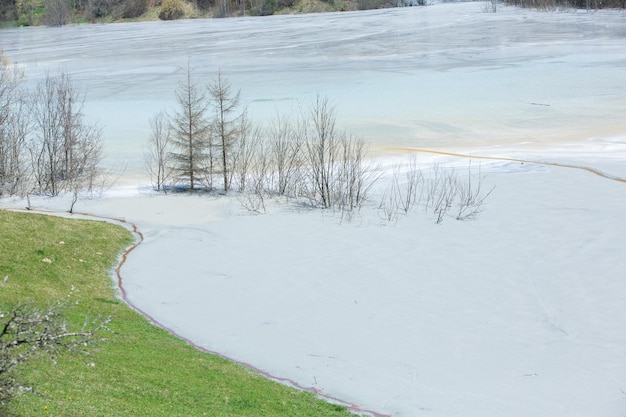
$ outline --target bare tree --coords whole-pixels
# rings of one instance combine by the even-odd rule
[[[448,170],[442,176],[438,176],[433,182],[432,189],[434,189],[435,193],[432,200],[433,204],[433,212],[435,215],[437,225],[438,224],[442,223],[449,210],[451,209],[458,192],[459,187],[458,182],[458,178],[454,171],[455,170]]]
[[[33,162],[34,172],[39,192],[49,192],[53,195],[57,195],[60,191],[59,183],[65,176],[61,169],[62,140],[63,142],[61,115],[59,110],[63,107],[58,104],[59,97],[58,92],[63,82],[53,77],[48,74],[45,79],[37,88],[33,101],[33,112],[37,137],[33,145]]]
[[[68,181],[70,190],[72,193],[72,201],[69,212],[72,213],[79,196],[82,191],[93,192],[95,187],[100,185],[97,180],[103,176],[99,167],[102,151],[101,130],[94,127],[82,130],[79,141],[77,141],[69,170],[70,174]]]
[[[172,165],[173,174],[180,180],[188,181],[189,188],[192,192],[198,183],[208,177],[210,182],[212,177],[212,167],[213,161],[211,151],[212,146],[209,136],[209,123],[207,119],[207,101],[204,93],[194,82],[192,76],[193,69],[188,65],[185,69],[186,73],[184,80],[179,86],[176,92],[176,97],[179,109],[171,118],[171,143],[173,150],[169,155]]]
[[[158,191],[167,191],[166,187],[167,183],[170,179],[171,173],[170,167],[171,135],[168,124],[167,117],[162,111],[150,119],[151,133],[148,143],[147,149],[144,155],[146,166],[154,188]]]
[[[380,177],[373,163],[367,156],[367,147],[363,141],[352,137],[346,138],[341,141],[341,150],[342,156],[338,174],[339,178],[339,182],[337,203],[343,215],[347,215],[349,220],[352,214],[360,209],[366,200],[370,189]]]
[[[230,83],[221,76],[221,72],[218,72],[216,78],[209,84],[208,89],[211,107],[213,112],[212,135],[216,144],[219,147],[221,168],[223,176],[223,191],[228,192],[230,188],[230,181],[232,177],[233,161],[234,154],[233,150],[237,143],[241,134],[241,130],[242,126],[241,119],[245,117],[245,110],[240,110],[240,91],[234,92]]]
[[[23,76],[22,72],[16,69],[0,51],[0,197],[4,194],[12,195],[18,193],[25,183],[28,175],[25,165],[24,151],[26,142],[26,138],[30,125],[30,111],[28,111],[26,98],[20,87]]]
[[[484,178],[479,167],[478,173],[475,177],[471,170],[471,162],[468,166],[468,170],[467,181],[463,184],[459,183],[458,191],[457,212],[456,219],[459,220],[474,219],[483,209],[484,202],[494,190],[495,186],[486,191],[483,188]]]
[[[234,176],[238,186],[239,191],[244,192],[248,187],[249,178],[257,174],[253,171],[257,168],[257,156],[261,153],[266,152],[263,146],[264,139],[261,128],[253,126],[244,114],[240,121],[239,139],[237,146],[234,150],[234,162],[230,177]]]
[[[401,167],[399,163],[393,166],[391,179],[387,188],[383,191],[378,208],[378,212],[381,219],[387,222],[393,221],[397,221],[400,209],[400,204],[399,200],[402,192],[401,190],[400,177]]]
[[[256,152],[252,155],[251,165],[246,180],[246,187],[239,196],[239,200],[242,206],[248,210],[253,212],[260,213],[265,212],[266,208],[265,203],[265,199],[268,192],[267,185],[268,180],[271,175],[271,166],[270,153],[267,147],[267,142],[261,140],[256,142],[255,148]]]
[[[230,5],[231,1],[229,0],[216,0],[216,10],[214,14],[215,19],[216,18],[224,18],[230,16]]]
[[[70,351],[79,353],[88,354],[88,346],[95,343],[97,334],[106,329],[110,319],[106,318],[97,318],[93,320],[85,320],[84,324],[79,329],[70,329],[62,312],[64,305],[59,302],[44,309],[28,304],[23,304],[0,310],[0,405],[10,401],[17,389],[23,387],[23,383],[16,379],[15,369],[31,359],[40,356],[46,356],[54,361],[57,354],[63,351]]]
[[[13,195],[23,194],[28,185],[28,180],[30,176],[30,172],[27,165],[27,157],[26,153],[27,137],[31,124],[30,114],[25,97],[22,96],[13,103],[11,112],[0,128],[0,197],[4,194]]]
[[[308,192],[310,200],[323,208],[335,207],[340,209],[343,215],[360,208],[365,200],[368,191],[378,178],[375,174],[374,167],[367,163],[367,150],[363,141],[348,137],[343,133],[337,132],[335,115],[327,100],[318,97],[311,111],[311,130],[305,143],[304,157],[308,174]]]
[[[406,214],[421,201],[421,194],[420,189],[424,180],[423,175],[417,163],[417,159],[414,155],[410,155],[409,162],[405,174],[405,189],[400,195],[400,200],[401,208]]]
[[[305,143],[307,134],[307,126],[306,121],[303,117],[297,118],[295,122],[287,118],[281,118],[279,115],[272,124],[269,130],[271,159],[272,157],[274,171],[276,175],[276,192],[280,195],[285,195],[298,196],[298,187],[301,177],[301,161],[303,144]]]
[[[69,0],[44,0],[45,15],[44,17],[45,23],[49,26],[62,26],[68,23],[70,15],[71,9],[71,5]]]
[[[99,174],[99,165],[101,158],[102,135],[100,128],[84,123],[82,113],[83,97],[74,86],[69,75],[62,73],[56,76],[47,75],[44,81],[38,86],[33,99],[33,114],[35,126],[35,137],[30,147],[32,158],[33,173],[36,180],[38,191],[55,195],[65,191],[75,191],[78,187],[92,189]]]
[[[9,115],[11,110],[11,105],[16,97],[16,92],[20,85],[23,78],[23,73],[16,68],[4,54],[2,50],[0,50],[0,126],[2,126]]]
[[[422,197],[424,186],[424,180],[423,175],[418,165],[415,156],[411,155],[407,166],[403,167],[402,165],[398,164],[393,167],[391,181],[389,187],[383,194],[379,207],[379,212],[384,221],[397,220],[400,213],[406,215],[416,206],[420,203]],[[404,176],[401,175],[404,170]]]
[[[311,111],[312,127],[312,132],[305,145],[306,150],[305,155],[310,180],[309,195],[312,201],[324,208],[330,208],[333,204],[333,191],[336,162],[339,156],[338,137],[336,130],[336,118],[327,98],[322,98],[318,96]]]

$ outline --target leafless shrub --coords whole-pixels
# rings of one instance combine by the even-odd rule
[[[442,171],[438,163],[433,164],[430,176],[425,180],[423,193],[424,197],[424,209],[426,212],[434,205],[437,198],[438,191],[440,179],[442,175]]]
[[[3,53],[0,49],[0,127],[4,124],[6,118],[10,115],[11,105],[16,98],[16,94],[23,78],[23,73],[17,69]]]
[[[102,152],[101,135],[100,129],[94,128],[90,128],[81,133],[81,139],[77,142],[76,151],[71,163],[71,174],[68,179],[68,187],[72,194],[72,201],[69,211],[71,214],[78,199],[82,191],[92,194],[98,189],[105,185],[99,181],[104,177],[99,167]]]
[[[384,191],[380,202],[378,207],[378,211],[379,215],[384,221],[388,222],[397,221],[399,216],[399,204],[397,198],[398,192],[396,188],[397,187],[397,183],[394,178],[390,187],[385,191]],[[395,171],[393,175],[396,175]]]
[[[44,355],[54,361],[57,355],[63,351],[67,351],[88,354],[88,347],[97,341],[96,335],[107,328],[110,318],[97,318],[93,320],[86,320],[79,329],[70,329],[62,312],[64,304],[59,302],[46,308],[42,309],[30,304],[22,304],[6,309],[0,310],[0,403],[7,403],[14,395],[16,390],[23,387],[23,383],[16,379],[15,369],[32,358]]]
[[[50,194],[54,196],[65,191],[74,191],[79,187],[91,191],[101,173],[99,166],[101,158],[102,136],[101,131],[97,126],[84,123],[82,111],[83,97],[73,85],[69,75],[63,73],[57,76],[48,75],[35,91],[33,113],[35,125],[35,136],[29,146],[36,192]]]
[[[414,155],[410,155],[409,162],[405,174],[405,185],[403,191],[398,183],[396,187],[399,193],[399,199],[400,207],[404,213],[407,213],[415,207],[420,202],[422,195],[421,189],[424,180],[423,175],[417,163],[417,159]],[[394,178],[397,184],[398,180],[398,177],[397,174]]]
[[[265,194],[263,190],[255,188],[253,191],[249,190],[242,192],[238,195],[238,200],[242,207],[251,212],[260,213],[266,213],[265,198]]]
[[[29,177],[29,171],[27,165],[26,150],[27,136],[30,130],[32,121],[30,115],[29,106],[26,95],[21,89],[21,82],[24,74],[13,66],[0,50],[0,196],[7,195],[23,194]]]
[[[343,217],[347,217],[349,221],[355,212],[358,212],[363,205],[373,184],[377,181],[380,175],[376,174],[377,171],[371,160],[367,159],[367,148],[363,141],[353,138],[348,138],[344,137],[340,142],[341,154],[337,170],[336,203]]]
[[[275,176],[275,187],[277,194],[281,195],[298,196],[301,183],[301,162],[303,145],[305,142],[307,134],[307,124],[305,119],[301,117],[294,120],[287,118],[278,116],[274,121],[269,129],[270,151],[273,164],[273,173]]]
[[[271,175],[271,165],[270,154],[266,148],[266,142],[258,141],[255,148],[257,151],[251,159],[249,169],[247,173],[245,181],[246,187],[242,189],[241,193],[238,197],[241,205],[248,210],[257,213],[265,213],[266,209],[265,202],[266,196],[270,193],[266,186]]]
[[[476,176],[472,171],[471,162],[468,167],[467,179],[463,180],[454,169],[448,169],[444,172],[440,172],[438,167],[434,168],[435,175],[429,179],[427,191],[428,195],[426,207],[431,209],[435,216],[436,223],[441,223],[445,218],[453,207],[456,207],[456,214],[453,216],[458,220],[466,220],[473,219],[482,211],[484,202],[489,196],[495,188],[495,186],[487,191],[484,190],[484,182],[485,176],[481,174],[480,169]]]
[[[612,9],[610,8],[622,9],[626,8],[626,1],[622,0],[505,0],[505,4],[512,5],[517,7],[534,8],[541,10],[565,10],[573,8],[578,9],[594,10],[603,9]]]
[[[267,152],[264,147],[264,140],[262,130],[257,126],[252,126],[244,112],[240,120],[240,125],[237,145],[233,151],[233,161],[231,173],[240,192],[246,191],[249,186],[250,178],[257,174],[253,171],[257,168],[259,155],[263,153]],[[251,187],[254,188],[254,183]]]
[[[30,175],[27,163],[27,159],[26,148],[28,135],[31,125],[30,115],[27,109],[27,105],[25,99],[21,98],[12,104],[12,109],[10,114],[0,126],[0,196],[5,195],[22,195],[27,188]]]
[[[339,208],[343,214],[357,210],[361,207],[366,198],[367,193],[377,178],[366,162],[366,147],[362,141],[347,137],[345,133],[337,132],[335,114],[327,99],[318,97],[311,111],[311,131],[308,135],[304,147],[304,163],[307,175],[305,186],[308,197],[312,203],[326,209],[334,207]]]
[[[69,0],[44,0],[45,15],[44,18],[45,23],[49,26],[62,26],[66,25],[69,21],[71,10],[71,5]]]
[[[468,167],[467,183],[458,182],[457,210],[456,219],[461,220],[473,219],[482,211],[484,202],[494,190],[495,186],[486,191],[483,188],[485,176],[481,173],[480,167],[477,176],[472,175],[471,164]]]
[[[259,193],[250,191],[245,191],[240,193],[237,197],[239,202],[242,207],[251,212],[258,213],[266,213],[265,202],[265,197],[263,193]]]
[[[399,214],[407,214],[415,207],[422,205],[427,213],[432,213],[437,224],[441,223],[449,216],[452,209],[457,208],[453,217],[459,220],[473,219],[481,212],[485,201],[496,187],[484,191],[484,177],[479,170],[477,176],[472,172],[471,163],[468,167],[468,178],[464,181],[453,168],[444,169],[437,164],[433,165],[430,176],[425,178],[418,166],[416,159],[412,158],[405,173],[405,181],[401,182],[400,166],[394,167],[389,187],[384,193],[378,208],[380,217],[386,221],[398,220]]]
[[[449,170],[442,175],[438,176],[434,179],[431,179],[432,183],[430,188],[434,193],[431,200],[432,204],[432,210],[435,215],[436,223],[439,224],[443,221],[446,215],[452,207],[458,191],[458,179],[454,170]]]
[[[171,165],[169,160],[169,156],[172,150],[171,133],[169,128],[166,113],[160,112],[150,119],[151,135],[147,144],[147,149],[144,153],[144,157],[145,165],[150,177],[153,186],[156,191],[160,191],[167,192],[167,184],[171,177]]]
[[[308,175],[308,197],[313,203],[327,209],[333,206],[333,189],[336,185],[335,171],[337,159],[339,158],[339,147],[340,135],[336,130],[336,118],[333,110],[330,106],[329,101],[318,96],[311,112],[312,131],[305,144],[305,156]]]
[[[379,207],[379,212],[385,221],[397,220],[399,214],[408,214],[421,201],[424,185],[424,180],[423,175],[417,163],[417,158],[411,154],[408,164],[405,169],[400,165],[395,165],[392,170],[392,175],[390,185],[383,195]],[[404,176],[401,174],[404,170]]]

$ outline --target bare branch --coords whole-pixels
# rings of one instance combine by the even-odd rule
[[[96,334],[107,329],[111,318],[97,318],[93,320],[86,319],[82,326],[77,330],[69,329],[62,312],[65,305],[59,302],[45,309],[41,309],[31,304],[21,304],[0,312],[0,403],[8,401],[14,393],[14,389],[21,386],[13,374],[14,369],[34,357],[45,355],[54,362],[57,355],[63,351],[70,351],[85,354],[89,353],[87,347],[96,343]]]

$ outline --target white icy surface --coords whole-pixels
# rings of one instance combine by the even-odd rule
[[[626,221],[626,185],[578,169],[505,161],[476,160],[495,189],[477,221],[459,222],[449,218],[440,226],[420,212],[385,226],[372,202],[352,223],[343,223],[333,214],[272,203],[268,215],[256,216],[241,210],[236,199],[199,196],[157,196],[145,191],[141,170],[141,147],[148,134],[148,118],[160,109],[173,107],[173,91],[188,57],[204,81],[220,68],[242,92],[258,119],[265,120],[281,109],[307,104],[318,92],[332,99],[343,126],[382,147],[410,146],[593,167],[626,178],[626,21],[624,12],[548,13],[503,8],[496,14],[483,13],[481,2],[344,14],[18,29],[0,32],[0,42],[7,55],[24,67],[31,83],[48,71],[66,68],[87,91],[86,114],[104,123],[109,159],[128,166],[135,176],[100,199],[79,201],[76,210],[125,218],[137,224],[146,238],[122,270],[130,301],[165,325],[202,346],[379,413],[396,416],[485,417],[622,417],[626,411]],[[419,163],[467,166],[467,158],[420,154]],[[67,209],[63,200],[43,200],[34,205]],[[384,154],[383,167],[392,167],[403,156]],[[24,202],[4,201],[3,206],[18,206]]]
[[[335,104],[341,124],[350,132],[380,146],[456,147],[469,145],[494,146],[522,143],[545,144],[619,135],[625,131],[626,85],[626,18],[624,11],[574,12],[549,13],[501,7],[498,13],[485,13],[481,2],[345,13],[75,26],[56,28],[39,27],[2,30],[0,44],[7,56],[24,68],[30,83],[34,85],[48,72],[67,71],[86,93],[86,114],[90,121],[98,122],[104,127],[107,157],[132,175],[141,173],[142,149],[149,135],[149,118],[159,111],[175,109],[174,90],[184,74],[182,69],[187,63],[196,68],[197,83],[206,84],[219,70],[240,90],[254,120],[265,121],[280,113],[308,106],[319,93]]]

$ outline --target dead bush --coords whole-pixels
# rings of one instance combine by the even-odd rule
[[[161,9],[159,13],[159,19],[164,20],[175,20],[183,17],[185,13],[185,5],[183,0],[163,0],[161,5]]]

